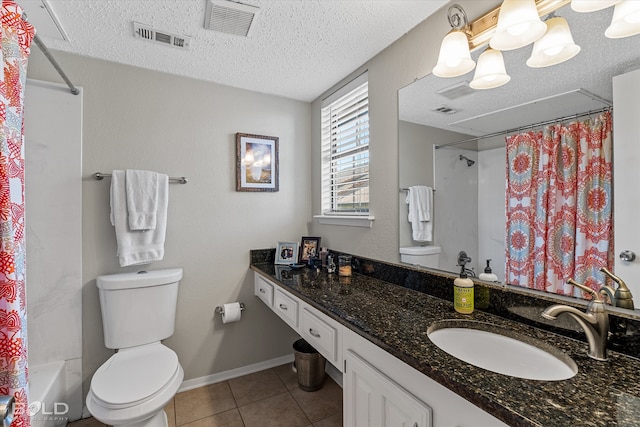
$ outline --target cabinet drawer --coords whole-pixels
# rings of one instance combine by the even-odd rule
[[[279,289],[275,289],[273,309],[283,320],[295,329],[298,327],[298,302]]]
[[[329,361],[335,365],[338,359],[337,354],[337,347],[338,333],[337,329],[333,327],[311,312],[308,307],[304,307],[301,316],[301,331],[304,338]]]
[[[273,304],[274,286],[260,275],[256,274],[254,283],[255,287],[254,291],[255,295],[259,297],[265,304],[271,308]]]

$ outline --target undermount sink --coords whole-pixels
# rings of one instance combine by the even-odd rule
[[[484,369],[501,374],[526,379],[552,381],[568,379],[576,375],[578,368],[575,362],[568,356],[560,350],[544,342],[491,324],[474,321],[456,320],[435,321],[429,328],[428,335],[432,342],[441,349],[451,355],[465,362]]]

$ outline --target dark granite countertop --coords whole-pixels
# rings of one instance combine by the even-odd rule
[[[294,271],[253,258],[251,268],[258,273],[278,283],[285,289],[434,380],[511,426],[575,427],[640,426],[640,360],[615,351],[608,351],[608,362],[598,362],[586,356],[586,343],[516,321],[478,310],[469,315],[455,313],[451,300],[436,297],[364,274],[355,273],[345,280],[336,275],[307,268]],[[578,373],[571,379],[559,381],[539,381],[509,377],[469,365],[451,356],[435,346],[427,336],[427,330],[432,323],[443,319],[459,319],[480,321],[503,327],[520,334],[538,339],[556,347],[571,357],[579,367]]]

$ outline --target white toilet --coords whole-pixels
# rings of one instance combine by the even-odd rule
[[[401,262],[405,263],[432,268],[438,268],[439,264],[439,257],[442,249],[438,246],[412,246],[408,247],[400,247]]]
[[[167,427],[167,417],[163,409],[175,395],[183,380],[184,372],[174,351],[163,345],[160,341],[171,336],[174,332],[178,285],[183,273],[181,268],[132,273],[106,275],[97,277],[106,348],[119,350],[101,366],[92,377],[90,389],[86,400],[87,408],[94,418],[105,424],[114,426]]]

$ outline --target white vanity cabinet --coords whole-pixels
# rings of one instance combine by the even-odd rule
[[[344,388],[344,426],[353,427],[432,427],[431,408],[403,388],[381,372],[359,355],[351,350],[346,350],[345,363],[346,371],[343,378]]]
[[[342,334],[343,326],[329,317],[293,295],[277,284],[254,272],[254,294],[259,298],[308,342],[330,363],[342,372],[343,357],[342,350]]]
[[[343,343],[346,355],[346,376],[344,380],[344,427],[355,427],[371,425],[385,426],[469,427],[507,427],[509,426],[428,377],[349,329],[345,328]],[[367,416],[371,424],[367,424]],[[399,418],[388,418],[392,416]]]
[[[349,427],[508,427],[504,423],[428,377],[295,296],[281,286],[254,272],[255,293],[261,300],[324,356],[334,366],[343,374],[344,394],[344,426]]]

